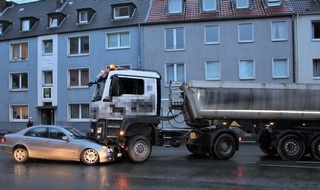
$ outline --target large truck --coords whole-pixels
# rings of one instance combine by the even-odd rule
[[[156,71],[124,69],[110,64],[109,68],[103,69],[93,82],[88,85],[96,85],[91,106],[91,121],[89,137],[103,144],[120,147],[132,162],[145,162],[149,157],[152,150],[152,145],[179,147],[183,141],[190,152],[197,155],[209,155],[217,159],[230,159],[239,148],[238,134],[232,128],[236,126],[245,129],[255,129],[260,134],[257,140],[262,151],[269,155],[278,155],[287,160],[297,160],[308,153],[315,159],[320,161],[320,85],[235,82],[230,82],[195,80],[179,85],[179,98],[172,98],[173,90],[170,90],[169,101],[169,111],[177,110],[183,117],[188,128],[180,129],[176,127],[170,129],[161,125],[161,121],[173,119],[177,115],[163,116],[161,105],[161,75]]]

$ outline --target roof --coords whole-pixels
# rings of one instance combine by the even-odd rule
[[[202,11],[201,6],[201,0],[185,0],[183,7],[184,12],[180,14],[168,14],[167,8],[168,6],[168,0],[153,0],[152,6],[150,11],[150,15],[146,23],[176,22],[187,21],[208,20],[231,19],[243,18],[262,17],[272,16],[291,15],[293,14],[293,9],[290,0],[283,0],[283,4],[281,6],[269,7],[265,5],[265,0],[251,0],[250,8],[244,9],[238,9],[235,7],[234,0],[218,0],[218,10],[206,12]]]
[[[320,0],[291,0],[292,5],[296,14],[303,14],[316,13],[320,13]]]
[[[65,4],[61,8],[61,10],[56,10],[56,0],[42,0],[34,2],[22,4],[16,4],[5,11],[2,15],[0,13],[0,21],[7,21],[13,23],[4,34],[0,36],[0,41],[14,39],[31,37],[44,35],[75,32],[81,31],[102,29],[136,25],[145,21],[150,5],[149,0],[92,0],[88,1],[80,0],[66,0]],[[122,4],[125,3],[133,3],[136,8],[133,17],[128,19],[114,20],[112,18],[112,11],[111,6],[115,4]],[[66,16],[60,27],[52,28],[48,28],[48,13],[60,12]],[[77,10],[86,9],[90,9],[90,8],[96,12],[91,22],[87,24],[78,24],[78,14]],[[33,17],[39,19],[35,26],[31,31],[21,32],[21,23],[20,18],[26,18],[29,17]]]

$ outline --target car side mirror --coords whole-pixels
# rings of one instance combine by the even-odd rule
[[[69,142],[71,140],[66,136],[64,136],[63,135],[62,140]]]

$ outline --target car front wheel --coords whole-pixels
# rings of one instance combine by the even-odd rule
[[[22,147],[18,147],[14,149],[13,152],[13,156],[14,160],[18,163],[23,163],[27,161],[29,156],[28,157],[28,152],[26,148]]]
[[[94,165],[98,163],[99,161],[99,153],[94,149],[87,149],[82,152],[81,157],[82,162],[83,162],[87,165]]]

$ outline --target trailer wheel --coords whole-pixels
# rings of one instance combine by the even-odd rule
[[[209,149],[209,151],[210,155],[217,158],[222,160],[227,159],[228,159],[234,155],[236,150],[236,140],[232,135],[225,133],[220,135],[219,136],[215,141],[213,147]]]
[[[139,163],[141,163],[147,160],[151,154],[152,151],[152,147],[150,142],[146,137],[141,135],[137,135],[130,139],[126,148],[127,153],[129,158],[132,162]]]
[[[277,151],[280,156],[281,157],[286,160],[298,160],[304,155],[305,149],[305,145],[301,139],[298,136],[294,135],[286,135],[280,139],[277,147]]]
[[[312,141],[311,146],[311,151],[310,153],[312,157],[313,158],[318,161],[320,161],[320,137],[318,137]]]
[[[186,144],[187,149],[192,153],[199,156],[202,156],[208,153],[208,149],[207,151],[205,148],[198,146],[200,145],[190,144]]]

